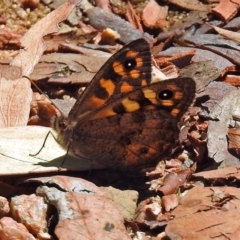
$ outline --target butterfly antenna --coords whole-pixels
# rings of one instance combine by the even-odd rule
[[[42,94],[51,101],[51,103],[60,113],[62,115],[64,114],[62,112],[56,104],[54,104],[53,100],[52,102],[51,100],[47,94],[42,91],[32,79],[27,76],[23,76],[23,77],[28,79],[33,86],[38,90],[38,92]]]
[[[32,79],[27,76],[23,76],[23,77],[28,79],[30,82],[39,92],[40,93],[42,94],[50,100],[52,105],[59,111],[62,116],[63,114],[59,108],[51,101],[47,94],[44,93],[37,85]],[[52,135],[52,136],[56,142],[58,142],[56,138],[52,132],[50,131],[49,131],[46,136],[42,145],[42,146],[36,154],[30,154],[28,155],[33,157],[38,155],[42,150],[45,146],[47,139],[50,136],[48,135]]]

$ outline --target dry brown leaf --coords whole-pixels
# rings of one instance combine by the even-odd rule
[[[240,129],[231,128],[229,129],[228,130],[228,144],[229,142],[228,148],[231,150],[233,150],[237,152],[238,153],[240,149]]]
[[[25,78],[19,78],[12,80],[1,77],[0,82],[1,86],[0,93],[0,128],[6,127],[17,126],[22,126],[26,125],[28,120],[30,108],[30,104],[32,96],[32,93],[29,80]],[[11,70],[12,66],[10,69]]]
[[[51,127],[51,121],[53,118],[54,117],[58,116],[58,111],[52,104],[52,103],[49,98],[48,99],[45,95],[41,95],[38,93],[33,93],[33,99],[31,102],[31,107],[30,114],[28,122],[28,125],[35,125],[42,126]]]
[[[49,79],[48,81],[60,84],[75,83],[73,84],[80,83],[89,83],[91,79],[92,79],[94,75],[111,55],[108,53],[104,53],[101,51],[94,50],[90,50],[83,53],[84,55],[68,53],[55,53],[44,55],[40,60],[39,64],[37,64],[32,74],[30,75],[31,79],[40,80],[48,77]],[[72,72],[70,75],[65,72],[66,67]],[[84,51],[85,49],[81,48]]]
[[[142,32],[143,32],[143,30],[140,20],[139,16],[137,15],[131,3],[129,1],[127,2],[126,17],[127,19],[134,27]]]
[[[221,35],[227,38],[228,39],[232,40],[238,43],[239,45],[240,41],[240,34],[239,32],[235,32],[223,29],[224,28],[220,28],[216,26],[211,25],[209,25],[213,28]]]
[[[80,160],[69,156],[63,161],[65,157],[66,152],[55,140],[51,135],[48,138],[45,147],[41,151],[36,157],[30,156],[28,154],[36,154],[40,149],[46,136],[50,131],[54,134],[53,130],[51,128],[36,126],[27,126],[23,127],[14,127],[4,128],[0,129],[0,153],[1,170],[0,175],[7,175],[24,174],[46,172],[56,172],[60,171],[59,166],[63,172],[66,168],[69,170],[79,171],[83,171],[95,168],[92,162],[88,160],[84,159]]]
[[[42,39],[42,37],[50,33],[57,32],[58,30],[57,24],[66,18],[74,8],[79,1],[80,0],[70,0],[66,2],[57,9],[49,14],[34,25],[20,40],[22,48],[17,56],[13,59],[11,63],[8,72],[12,71],[13,66],[21,70],[21,74],[18,74],[10,79],[6,79],[6,73],[1,73],[0,75],[2,76],[0,80],[1,84],[0,101],[1,106],[0,119],[0,127],[23,126],[27,124],[28,116],[29,118],[30,104],[32,95],[29,80],[25,78],[21,78],[21,76],[29,76],[33,70],[34,67],[39,60],[43,53],[46,47]]]
[[[22,37],[20,41],[23,48],[19,52],[18,56],[15,57],[11,63],[11,65],[17,66],[22,68],[22,76],[29,76],[33,70],[34,67],[38,62],[43,53],[47,47],[42,39],[45,35],[59,31],[58,23],[66,19],[71,12],[80,1],[81,0],[70,0],[67,1],[55,10],[46,15],[44,18],[39,21]]]

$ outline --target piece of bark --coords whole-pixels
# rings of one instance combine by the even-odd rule
[[[212,120],[209,121],[208,134],[208,141],[207,145],[208,149],[209,157],[213,159],[216,163],[220,164],[221,163],[220,167],[235,166],[240,166],[239,159],[228,152],[228,148],[227,135],[228,127],[230,123],[230,119],[231,119],[233,115],[239,115],[239,110],[238,105],[239,107],[240,91],[238,90],[234,90],[226,97],[219,103],[216,106],[213,110],[209,115]]]
[[[142,19],[143,23],[146,27],[155,28],[160,27],[162,28],[161,20],[165,20],[164,21],[168,28],[169,23],[166,20],[168,13],[168,6],[161,6],[154,0],[150,0],[143,10],[142,13]]]
[[[239,5],[230,0],[221,0],[219,4],[216,7],[212,9],[212,13],[219,17],[220,18],[224,21],[227,22],[233,18],[238,12],[239,8]]]
[[[206,101],[201,103],[202,109],[200,114],[206,118],[209,118],[209,113],[211,113],[221,100],[228,96],[230,93],[236,89],[235,87],[229,84],[222,82],[213,81],[208,84],[200,95],[205,96],[209,96],[209,99]]]
[[[236,17],[234,18],[225,25],[224,26],[223,28],[226,29],[234,31],[238,31],[240,28],[240,17]],[[211,22],[210,24],[212,25]]]
[[[228,74],[224,77],[224,82],[231,84],[231,85],[239,87],[240,85],[240,76]]]
[[[194,56],[192,58],[192,62],[200,62],[206,60],[212,60],[213,63],[216,68],[217,68],[221,75],[222,76],[230,69],[235,65],[228,60],[210,51],[193,48],[185,47],[171,47],[166,50],[159,53],[158,56],[171,56],[192,50],[195,50],[196,52]]]
[[[175,0],[169,0],[170,3],[180,7],[187,10],[204,11],[209,11],[210,7],[210,5],[206,5],[202,4],[203,3],[197,0],[181,0],[183,1]]]
[[[218,78],[220,74],[219,70],[215,67],[213,61],[209,60],[205,61],[199,62],[194,62],[191,64],[180,70],[179,76],[182,77],[190,77],[194,79],[196,83],[196,93],[202,92],[204,88],[212,81]]]
[[[133,28],[134,27],[140,31],[143,32],[143,28],[141,24],[139,16],[136,13],[136,12],[133,7],[131,3],[128,0],[127,4],[126,15],[127,20],[132,24]]]
[[[179,206],[172,211],[170,215],[175,216],[169,221],[165,231],[167,235],[170,239],[182,239],[186,240],[199,239],[212,239],[210,238],[227,239],[224,235],[226,233],[232,233],[239,229],[239,219],[237,217],[240,212],[239,197],[240,199],[240,189],[233,187],[218,187],[204,188],[199,186],[191,189],[181,199]],[[220,197],[216,198],[217,193]]]
[[[102,9],[95,7],[96,8],[91,8],[85,11],[89,19],[89,24],[98,30],[101,31],[108,27],[116,31],[120,34],[121,38],[120,37],[121,42],[126,43],[130,42],[139,38],[144,38],[150,42],[154,39],[147,33],[143,33],[138,30],[133,28],[132,25],[121,18],[112,13],[107,12]]]

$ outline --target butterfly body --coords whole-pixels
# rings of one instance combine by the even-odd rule
[[[107,61],[93,79],[83,94],[77,101],[70,112],[68,117],[63,117],[56,119],[53,127],[58,131],[58,139],[61,145],[68,149],[69,153],[80,158],[96,162],[106,168],[113,168],[121,170],[131,170],[143,167],[154,166],[164,156],[169,155],[173,146],[175,146],[178,138],[179,130],[177,124],[183,114],[187,109],[193,100],[195,92],[195,82],[191,79],[187,78],[181,79],[174,79],[150,84],[151,80],[151,56],[149,47],[147,42],[141,38],[127,45]]]

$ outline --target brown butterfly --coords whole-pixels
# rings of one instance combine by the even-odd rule
[[[53,127],[58,133],[58,140],[61,145],[68,150],[69,154],[77,157],[81,159],[86,159],[96,162],[106,168],[112,168],[122,170],[133,170],[137,168],[153,166],[164,156],[169,155],[171,150],[176,144],[178,138],[179,130],[177,124],[183,114],[192,102],[195,94],[195,82],[189,78],[173,79],[151,84],[151,55],[149,44],[143,39],[139,39],[130,43],[124,47],[109,59],[98,72],[84,92],[77,100],[67,117],[62,116],[54,120]]]

